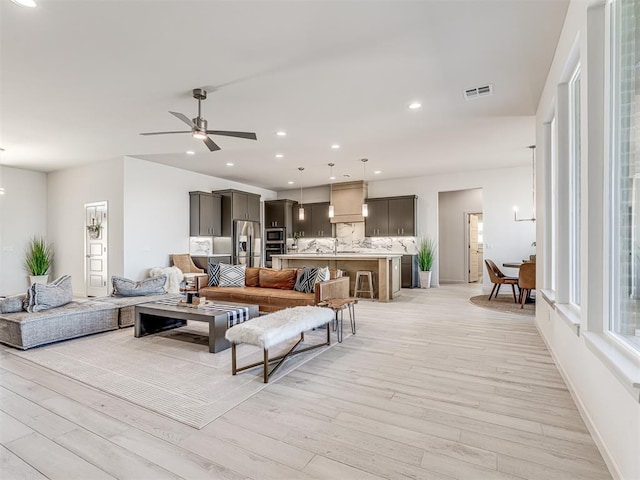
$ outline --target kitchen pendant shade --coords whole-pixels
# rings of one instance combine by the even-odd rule
[[[368,204],[364,203],[362,205],[362,216],[364,217],[368,217]]]
[[[305,215],[304,208],[301,206],[298,211],[298,218],[301,222],[302,221],[305,219]]]
[[[361,211],[362,217],[368,217],[368,205],[366,202],[366,198],[363,198],[362,208]],[[361,161],[363,164],[363,184],[366,185],[366,162],[369,160],[366,158],[362,158]]]
[[[331,204],[329,205],[328,214],[329,218],[334,218],[335,214],[335,210],[333,205]]]

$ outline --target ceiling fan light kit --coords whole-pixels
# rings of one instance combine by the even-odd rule
[[[154,135],[184,133],[191,133],[193,138],[202,140],[211,152],[221,149],[208,135],[220,135],[253,140],[257,140],[256,134],[252,132],[224,131],[220,130],[208,130],[208,123],[206,119],[202,118],[201,113],[201,102],[207,98],[207,92],[203,89],[197,88],[192,91],[193,96],[198,102],[198,113],[196,117],[192,119],[181,113],[169,111],[168,112],[189,126],[192,130],[188,131],[154,132],[142,133],[139,135]]]

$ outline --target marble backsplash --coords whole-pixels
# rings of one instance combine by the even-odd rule
[[[417,241],[415,237],[364,237],[364,222],[357,222],[355,223],[340,223],[336,224],[336,238],[302,238],[298,239],[298,253],[382,253],[417,254]],[[287,245],[291,246],[292,242],[290,238]]]

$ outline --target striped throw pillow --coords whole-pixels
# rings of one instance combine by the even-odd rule
[[[299,292],[306,293],[313,293],[315,288],[316,279],[321,269],[320,267],[303,267],[302,271],[298,277],[295,284],[294,289]]]
[[[208,279],[207,286],[218,286],[220,278],[220,264],[208,263]]]

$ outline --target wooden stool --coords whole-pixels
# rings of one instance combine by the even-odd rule
[[[373,299],[374,297],[373,276],[371,271],[357,271],[356,274],[354,295],[359,298],[360,297],[359,293],[368,293],[370,299]],[[368,289],[362,288],[362,281],[366,277],[368,280]]]
[[[345,308],[349,310],[350,322],[352,334],[356,334],[355,315],[355,310],[354,305],[358,302],[358,298],[352,297],[344,298],[327,299],[317,305],[330,308],[335,312],[334,327],[334,331],[336,331],[338,342],[341,343],[343,339],[343,312]]]

